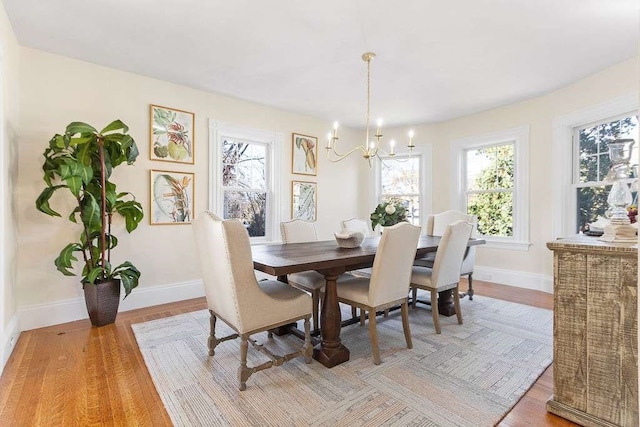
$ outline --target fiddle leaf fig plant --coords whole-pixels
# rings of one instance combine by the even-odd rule
[[[37,210],[51,216],[62,216],[49,205],[52,195],[60,190],[69,194],[75,199],[76,205],[68,216],[69,220],[82,226],[78,241],[67,244],[53,263],[62,274],[69,276],[76,275],[70,270],[78,259],[76,254],[82,257],[82,284],[95,284],[119,278],[125,290],[125,299],[138,284],[141,272],[128,260],[114,268],[111,264],[111,250],[117,246],[118,240],[111,232],[112,218],[115,213],[124,217],[127,233],[135,230],[144,216],[142,206],[131,193],[117,191],[115,184],[109,180],[115,167],[125,163],[132,166],[139,153],[134,138],[127,134],[129,128],[121,120],[115,120],[99,132],[93,127],[83,122],[73,122],[68,125],[63,135],[57,134],[53,136],[44,152],[43,176],[46,186],[36,201]]]

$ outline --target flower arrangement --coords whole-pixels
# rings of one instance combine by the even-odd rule
[[[389,226],[394,225],[400,222],[407,221],[407,209],[403,204],[396,202],[388,201],[379,204],[372,213],[370,217],[372,229],[375,229],[378,224],[381,226]]]

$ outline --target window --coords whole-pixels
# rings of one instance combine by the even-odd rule
[[[513,237],[514,167],[514,141],[505,144],[464,150],[466,171],[465,181],[466,203],[467,213],[478,216],[478,234],[485,236],[492,236]]]
[[[553,175],[552,238],[560,238],[575,234],[580,227],[583,221],[589,221],[587,197],[593,197],[593,204],[599,204],[597,192],[608,193],[608,187],[598,190],[598,186],[602,187],[601,179],[608,169],[608,154],[605,147],[601,146],[601,142],[607,140],[606,128],[619,120],[636,115],[639,107],[637,92],[631,92],[602,103],[557,117],[553,119],[553,143],[550,155]],[[596,136],[589,131],[598,132],[597,127],[604,125],[605,134]],[[582,198],[582,208],[578,207],[578,198]],[[637,138],[633,150],[638,149]],[[600,211],[601,207],[596,206],[593,210]],[[581,173],[580,168],[586,168]]]
[[[605,182],[610,166],[608,147],[609,142],[619,138],[633,138],[636,142],[631,151],[631,165],[638,165],[638,115],[630,113],[618,117],[605,119],[598,122],[574,128],[573,141],[574,145],[573,158],[573,180],[572,185],[576,208],[575,213],[575,224],[574,233],[582,230],[585,224],[596,221],[598,216],[604,216],[609,208],[607,199],[611,185]],[[635,174],[631,174],[632,167],[630,171],[628,183],[634,181],[633,176],[637,176],[637,168]]]
[[[408,213],[407,218],[414,225],[424,225],[426,216],[431,210],[431,181],[426,172],[430,170],[431,160],[431,146],[419,146],[414,149],[413,155],[399,154],[392,158],[384,158],[384,162],[376,161],[372,170],[372,179],[374,183],[373,206],[386,201],[392,201],[403,204],[407,209]]]
[[[529,128],[529,126],[457,140],[452,142],[452,155],[454,164],[453,191],[452,199],[454,209],[478,216],[478,233],[486,239],[488,246],[527,250],[528,246],[528,164],[527,157]]]
[[[210,167],[211,173],[211,187],[210,209],[226,219],[238,219],[243,222],[253,242],[271,241],[276,239],[280,215],[278,210],[279,204],[280,173],[279,160],[281,156],[281,135],[277,133],[222,125],[212,121],[210,125],[211,151]]]

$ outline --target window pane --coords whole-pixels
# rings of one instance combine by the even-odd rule
[[[392,160],[385,161],[381,166],[381,193],[386,194],[410,194],[419,193],[419,158],[414,157],[412,158],[407,158],[407,161],[401,160],[396,161]]]
[[[638,117],[634,115],[582,129],[578,131],[579,139],[578,155],[579,157],[579,183],[592,182],[600,182],[604,179],[609,171],[610,163],[607,144],[615,139],[626,138],[633,138],[636,142],[632,148],[631,165],[638,164],[638,121]]]
[[[474,190],[485,190],[506,189],[513,188],[514,178],[514,147],[513,143],[503,145],[469,150],[466,151],[466,183],[467,191]]]
[[[264,237],[266,229],[266,192],[259,192],[225,191],[224,196],[223,215],[224,219],[240,219],[246,227],[250,237]]]
[[[478,216],[478,233],[485,236],[500,236],[509,237],[513,236],[513,192],[488,192],[486,193],[480,193],[468,194],[467,199],[467,209],[468,213]]]
[[[225,140],[223,143],[223,186],[232,187],[237,187],[258,190],[266,190],[266,154],[267,147],[261,144],[254,144]]]
[[[605,213],[608,208],[607,198],[611,187],[610,185],[608,186],[596,186],[577,188],[577,201],[576,205],[577,209],[577,226],[575,231],[577,232],[584,229],[585,224],[595,222],[598,216],[605,216]]]

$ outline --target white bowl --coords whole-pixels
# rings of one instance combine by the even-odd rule
[[[364,234],[360,232],[347,232],[343,231],[340,233],[334,233],[335,238],[338,244],[342,248],[355,248],[360,246],[364,240]]]

